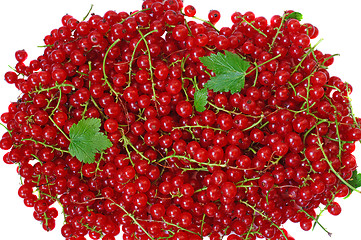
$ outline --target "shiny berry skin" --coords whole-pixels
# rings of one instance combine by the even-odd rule
[[[208,19],[212,24],[216,24],[220,19],[221,15],[219,11],[217,10],[211,10],[208,14]]]
[[[193,17],[196,13],[196,9],[191,5],[187,5],[184,9],[184,12],[187,17]]]
[[[193,107],[192,106],[189,102],[185,101],[182,101],[178,103],[176,107],[176,111],[178,115],[184,118],[190,117],[193,111]]]

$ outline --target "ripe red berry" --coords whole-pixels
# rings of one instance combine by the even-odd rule
[[[196,10],[192,5],[188,5],[184,8],[184,12],[186,16],[191,17],[195,16],[196,12]]]
[[[15,52],[15,57],[18,62],[23,62],[27,59],[28,55],[26,51],[24,50],[19,50]]]
[[[211,10],[208,14],[208,19],[212,24],[216,24],[220,19],[221,15],[219,11],[217,10]]]

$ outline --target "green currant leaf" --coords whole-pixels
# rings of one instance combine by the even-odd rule
[[[351,178],[348,182],[351,186],[357,189],[357,188],[361,187],[361,173],[358,173],[356,169],[355,172],[354,170]],[[350,194],[351,194],[353,190],[351,188],[350,190]]]
[[[84,163],[93,163],[95,160],[95,154],[108,148],[112,146],[112,143],[104,133],[100,132],[101,120],[97,118],[89,118],[85,119],[81,119],[77,124],[72,125],[69,131],[70,142],[69,147],[69,151],[72,156],[77,158],[80,161]]]
[[[295,19],[299,21],[301,21],[303,17],[303,15],[301,13],[297,12],[293,12],[291,13],[286,16],[285,15],[285,20],[290,19]]]
[[[206,109],[205,106],[207,103],[207,99],[208,89],[206,88],[204,88],[200,90],[196,90],[194,94],[194,104],[196,111],[201,112],[202,112]]]
[[[220,53],[216,54],[212,54],[209,56],[199,58],[203,65],[214,72],[216,76],[212,76],[208,82],[205,85],[206,88],[211,89],[216,92],[230,92],[233,94],[242,90],[244,86],[245,82],[245,78],[246,72],[250,65],[251,64],[236,54],[225,50],[225,54]]]

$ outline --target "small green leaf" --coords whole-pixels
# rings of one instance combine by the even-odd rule
[[[357,188],[361,187],[361,173],[358,173],[356,169],[355,172],[354,170],[351,178],[348,182],[351,186],[357,189]],[[350,190],[350,194],[351,194],[353,190],[351,188]]]
[[[201,112],[202,112],[206,109],[205,106],[207,104],[207,100],[208,96],[207,97],[208,91],[208,89],[206,88],[204,88],[200,90],[196,90],[194,94],[194,104],[196,111]]]
[[[229,73],[225,74],[219,74],[214,77],[213,77],[204,85],[207,87],[212,90],[216,92],[229,92],[230,90],[231,94],[233,94],[242,90],[244,86],[244,77],[240,76],[236,73]]]
[[[290,19],[295,19],[299,21],[301,21],[303,17],[303,15],[301,13],[297,12],[293,12],[289,14],[285,17],[285,20]]]
[[[209,56],[199,58],[200,60],[206,67],[214,72],[216,76],[212,76],[205,86],[206,88],[211,89],[216,92],[230,92],[233,94],[242,90],[244,86],[245,82],[245,78],[246,72],[250,65],[251,64],[236,54],[225,50],[225,54],[218,52],[218,54],[212,54]]]
[[[80,161],[84,163],[93,163],[95,160],[95,154],[108,148],[112,146],[112,143],[104,133],[100,132],[101,120],[97,118],[90,118],[86,119],[82,119],[76,124],[72,125],[69,131],[70,142],[69,147],[69,151],[72,156],[77,158]]]

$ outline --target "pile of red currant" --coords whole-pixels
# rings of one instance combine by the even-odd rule
[[[310,41],[318,36],[318,28],[308,23],[301,23],[301,13],[288,11],[269,19],[255,16],[253,12],[236,12],[230,17],[234,25],[219,29],[215,26],[222,14],[216,10],[210,10],[207,21],[195,17],[196,9],[189,5],[184,7],[180,0],[144,0],[141,10],[132,13],[108,11],[103,16],[92,14],[81,22],[67,14],[61,19],[62,25],[44,38],[44,54],[26,64],[27,52],[21,49],[14,54],[18,62],[12,71],[5,73],[5,81],[16,86],[22,92],[17,101],[11,103],[1,119],[7,129],[0,141],[0,148],[8,151],[3,157],[4,163],[17,165],[22,184],[18,192],[27,207],[34,207],[34,218],[41,222],[46,231],[54,230],[58,210],[52,205],[57,202],[63,209],[65,221],[61,229],[62,236],[68,240],[100,239],[113,240],[123,231],[123,240],[140,239],[200,240],[207,236],[212,240],[253,240],[260,238],[275,240],[294,240],[282,226],[287,220],[298,224],[306,232],[319,222],[315,209],[321,207],[333,215],[340,215],[341,207],[334,199],[347,196],[359,186],[353,179],[357,165],[353,152],[357,141],[361,139],[360,119],[353,115],[349,97],[352,91],[351,85],[328,73],[327,69],[333,62],[333,55],[321,53]],[[100,124],[97,133],[93,131],[97,120]],[[245,72],[239,71],[239,65],[246,66]]]

